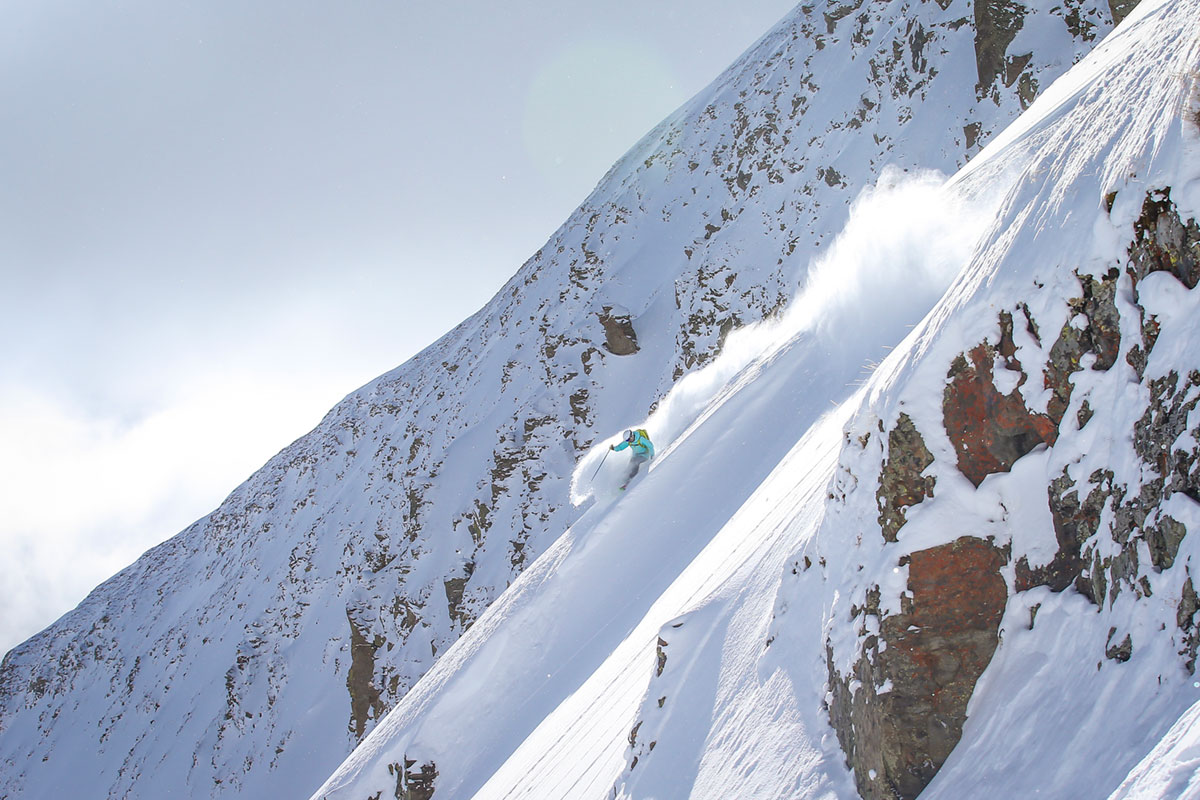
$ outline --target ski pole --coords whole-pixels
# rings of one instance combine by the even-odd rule
[[[606,452],[596,470],[593,474],[591,481],[595,478],[606,459],[608,454],[612,451],[610,447],[610,450]]]

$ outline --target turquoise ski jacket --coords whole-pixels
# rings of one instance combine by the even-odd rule
[[[631,447],[635,456],[642,456],[646,458],[653,458],[654,454],[654,448],[649,437],[639,430],[634,432],[635,436],[635,441],[631,444],[627,441],[623,440],[613,448],[616,452]]]

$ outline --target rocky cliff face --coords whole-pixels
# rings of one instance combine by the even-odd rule
[[[14,796],[81,792],[95,796],[178,792],[213,797],[310,792],[505,588],[579,516],[567,499],[574,460],[594,441],[639,419],[680,376],[712,361],[732,329],[779,312],[812,259],[845,221],[847,203],[887,165],[953,171],[1112,25],[1106,3],[976,8],[964,0],[932,4],[895,1],[802,5],[716,82],[633,149],[566,223],[484,309],[413,360],[346,397],[316,429],[279,454],[213,512],[97,589],[79,608],[8,655],[0,669],[0,760]],[[882,500],[891,537],[899,535],[907,510],[935,491],[916,451],[904,458],[905,428]],[[433,783],[437,768],[397,762],[397,787]],[[1022,433],[996,457],[1008,458],[1031,441]],[[984,351],[975,383],[986,391]],[[973,58],[980,69],[965,79],[961,67]],[[1168,526],[1160,536],[1166,550],[1177,532]],[[1175,403],[1179,382],[1161,393]]]
[[[881,613],[878,585],[868,590],[865,607],[851,611],[860,628],[862,654],[851,673],[842,675],[830,659],[830,716],[865,798],[916,798],[959,742],[970,695],[997,645],[1001,618],[1010,591],[999,569],[1011,565],[1014,595],[1043,585],[1055,592],[1075,590],[1102,609],[1111,608],[1124,591],[1139,599],[1153,596],[1149,576],[1171,568],[1187,528],[1165,510],[1176,491],[1197,500],[1195,463],[1200,454],[1200,421],[1189,418],[1200,398],[1200,372],[1192,369],[1182,378],[1177,365],[1159,378],[1147,378],[1141,368],[1154,345],[1157,322],[1137,300],[1137,286],[1150,272],[1163,271],[1187,288],[1200,243],[1194,219],[1182,220],[1164,188],[1147,194],[1127,247],[1128,257],[1098,279],[1079,277],[1079,295],[1065,301],[1067,321],[1047,349],[1041,340],[1038,320],[1025,306],[1000,312],[997,341],[982,341],[950,364],[943,401],[942,433],[953,444],[957,470],[977,488],[991,474],[1010,471],[1022,456],[1097,423],[1089,399],[1075,399],[1074,373],[1110,373],[1124,351],[1126,373],[1112,379],[1139,382],[1142,412],[1133,427],[1134,448],[1142,467],[1136,480],[1126,483],[1102,467],[1085,476],[1066,467],[1043,488],[1058,547],[1047,563],[969,533],[949,543],[899,556],[896,564],[909,570],[898,613]],[[905,520],[888,510],[912,506],[934,496],[935,475],[922,474],[934,461],[910,418],[902,413],[888,437],[887,458],[880,468],[878,502],[884,510],[878,534],[895,543]],[[1195,671],[1195,593],[1185,590],[1171,602],[1181,640],[1180,658],[1189,672]],[[1046,413],[1031,411],[1019,389],[1033,379],[1049,393]],[[1107,657],[1127,662],[1134,644],[1114,629],[1105,643]],[[1014,343],[1013,318],[1026,322],[1020,360]],[[1122,311],[1115,304],[1118,285],[1127,298]],[[1003,392],[993,370],[1008,370]],[[909,463],[905,478],[897,478],[899,463]],[[1134,335],[1121,351],[1122,330]]]
[[[1116,257],[1084,263],[1048,256],[1038,275],[995,312],[990,333],[948,360],[938,414],[915,420],[901,411],[891,425],[847,440],[837,504],[865,503],[859,481],[873,490],[879,518],[861,536],[878,536],[900,581],[858,580],[864,601],[847,612],[857,634],[849,651],[829,639],[827,709],[862,796],[870,800],[915,799],[930,784],[961,738],[972,692],[1000,642],[1005,609],[1028,608],[1023,626],[1034,630],[1046,591],[1078,593],[1104,621],[1091,626],[1093,650],[1103,656],[1095,667],[1128,662],[1155,638],[1169,640],[1182,671],[1194,673],[1197,649],[1196,596],[1189,563],[1179,564],[1180,548],[1199,509],[1200,420],[1193,413],[1200,398],[1200,364],[1181,307],[1193,307],[1200,244],[1194,212],[1180,213],[1166,185],[1096,193],[1096,214],[1123,239]],[[937,522],[911,535],[905,523],[925,504],[937,505],[942,486],[951,486],[952,504],[997,491],[1001,499],[989,514],[935,511]],[[1054,535],[1040,540],[1021,528],[1034,520]],[[1168,325],[1175,343],[1169,355],[1158,349]],[[991,481],[1021,469],[1023,475],[1004,484]],[[1195,136],[1186,117],[1182,135]],[[1056,299],[1053,284],[1066,290]]]

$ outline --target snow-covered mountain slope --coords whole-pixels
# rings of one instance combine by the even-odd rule
[[[1198,602],[1189,568],[1200,560],[1200,540],[1186,535],[1200,520],[1200,230],[1200,1],[1150,0],[939,192],[916,180],[882,188],[855,206],[848,225],[780,320],[738,331],[712,364],[681,382],[647,421],[651,430],[677,431],[644,478],[612,498],[598,448],[576,469],[577,493],[588,509],[442,658],[316,794],[315,798],[393,797],[762,798],[1175,797],[1195,795],[1194,734]],[[892,341],[899,344],[860,387],[853,379],[865,360]],[[922,227],[917,237],[878,223],[881,208]],[[945,295],[923,304],[924,290],[940,287]],[[848,326],[857,311],[876,324]]]
[[[317,428],[275,457],[213,512],[97,589],[81,606],[7,655],[0,672],[0,797],[302,796],[310,793],[535,557],[548,551],[582,515],[569,501],[572,470],[591,443],[644,418],[685,374],[713,361],[732,329],[780,311],[847,220],[849,203],[886,168],[955,170],[1128,10],[1102,3],[854,2],[799,7],[706,90],[641,141],[489,305],[412,361],[348,396]],[[892,317],[871,345],[830,332],[823,339],[837,358],[815,359],[813,376],[842,385],[921,312],[884,303],[866,321]],[[716,413],[713,380],[701,378],[675,397],[670,429],[651,430],[668,455],[695,418]],[[772,463],[766,459],[712,488],[725,504],[749,497]],[[781,366],[774,379],[794,384],[798,405],[812,409],[812,379]],[[759,447],[783,457],[775,421],[764,420]],[[843,322],[855,331],[864,323],[848,307]],[[799,436],[802,419],[781,429]]]

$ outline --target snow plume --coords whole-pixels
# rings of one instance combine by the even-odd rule
[[[875,186],[865,189],[850,207],[848,222],[824,256],[811,262],[802,275],[799,291],[781,317],[747,326],[729,335],[721,354],[709,365],[682,378],[645,421],[634,426],[646,428],[657,449],[656,460],[669,457],[674,445],[716,411],[726,399],[753,382],[761,367],[785,348],[806,347],[815,361],[814,381],[841,380],[848,387],[865,377],[896,343],[931,309],[972,254],[992,211],[982,200],[968,197],[938,172],[907,173],[888,168]],[[578,463],[572,482],[572,501],[578,506],[591,496],[610,500],[628,471],[628,458],[604,458],[620,433],[615,431],[612,438],[603,440]]]

